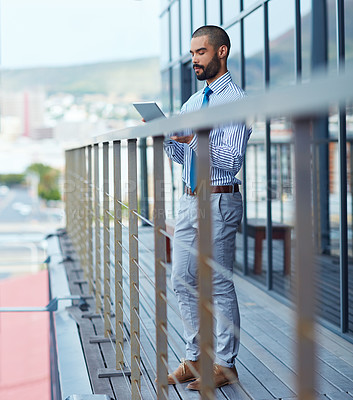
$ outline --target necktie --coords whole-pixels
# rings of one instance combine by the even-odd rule
[[[192,150],[191,154],[190,171],[190,188],[193,193],[197,185],[196,163],[196,155],[194,151]],[[212,93],[212,90],[208,87],[210,86],[206,86],[202,103],[201,108],[207,107],[209,102],[209,97]]]

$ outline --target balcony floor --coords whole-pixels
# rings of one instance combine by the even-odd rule
[[[295,383],[295,315],[293,310],[267,294],[242,277],[236,276],[236,284],[241,316],[241,346],[236,365],[239,373],[240,383],[216,390],[216,399],[248,399],[259,400],[282,399],[297,399]],[[316,360],[317,364],[316,383],[317,399],[345,400],[353,399],[353,345],[322,326],[316,326],[317,348]],[[98,369],[115,368],[115,352],[112,342],[102,343],[90,343],[90,338],[103,335],[103,321],[101,317],[90,312],[83,313],[76,307],[72,307],[71,312],[78,324],[84,351],[94,393],[99,394],[107,394],[114,399],[124,400],[130,398],[129,377],[98,378]],[[154,292],[149,280],[154,281],[154,260],[151,252],[140,245],[139,261],[148,278],[140,273],[140,283],[141,341],[143,348],[141,352],[142,367],[141,392],[143,399],[156,399],[154,338],[155,322],[153,317],[154,301]],[[182,336],[180,319],[170,306],[168,309],[168,330],[170,334],[168,362],[172,371],[183,356],[184,343]],[[83,276],[83,272],[77,262],[65,262],[71,293],[88,295],[88,285]],[[169,386],[169,399],[199,399],[198,393],[186,390],[184,385]],[[153,231],[147,227],[141,227],[139,231],[139,239],[149,248],[153,248]],[[66,236],[60,238],[62,250],[64,254],[73,249],[70,242]],[[168,301],[176,308],[176,300],[168,282]],[[127,341],[123,347],[128,365],[130,362],[129,345]],[[124,324],[126,337],[129,338],[129,324],[127,320]],[[128,277],[124,275],[124,290],[128,293]],[[128,268],[127,254],[124,254],[123,267]],[[125,300],[124,309],[129,316],[129,303]],[[95,308],[93,299],[88,299],[92,312]],[[124,246],[127,247],[127,232],[124,231]],[[111,322],[115,324],[114,315]]]
[[[316,284],[317,312],[319,317],[338,328],[340,327],[340,272],[339,257],[336,255],[315,255],[315,270]],[[283,242],[275,240],[273,242],[273,291],[292,301],[294,297],[294,277],[295,259],[294,254],[295,250],[294,245],[294,241],[292,240],[291,274],[286,276],[283,273]],[[268,266],[266,241],[263,242],[262,273],[257,275],[253,273],[254,255],[254,239],[248,238],[248,252],[249,278],[262,286],[267,287],[267,282],[266,282]],[[237,245],[236,260],[237,262],[236,269],[241,271],[243,260],[243,239],[242,234],[237,234]],[[350,257],[348,267],[348,278],[349,298],[353,299],[353,262]],[[353,307],[351,306],[349,310],[349,334],[353,340]]]

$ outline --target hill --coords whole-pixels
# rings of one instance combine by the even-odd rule
[[[125,61],[107,62],[83,65],[63,67],[54,67],[23,69],[2,70],[2,89],[5,91],[14,91],[42,87],[49,93],[65,92],[77,95],[91,93],[125,95],[132,93],[141,97],[153,98],[159,96],[161,86],[160,79],[160,67],[158,57],[142,59]]]

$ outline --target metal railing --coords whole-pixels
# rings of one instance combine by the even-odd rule
[[[141,399],[141,379],[146,379],[141,366],[141,353],[145,351],[141,343],[141,328],[150,336],[141,319],[140,305],[145,295],[139,285],[140,275],[149,280],[155,296],[154,308],[146,305],[155,320],[156,337],[149,339],[155,343],[156,370],[151,366],[157,377],[157,399],[168,399],[167,375],[168,371],[168,341],[173,340],[167,326],[167,294],[166,273],[171,267],[166,263],[165,250],[165,240],[168,235],[165,226],[165,206],[163,141],[165,135],[188,128],[198,132],[199,138],[198,155],[198,182],[209,182],[208,133],[212,127],[245,120],[249,123],[258,118],[268,120],[279,116],[286,117],[292,121],[294,135],[295,193],[296,207],[296,269],[297,353],[298,399],[314,399],[314,352],[315,346],[314,323],[314,294],[313,234],[312,223],[311,141],[312,121],[322,112],[326,112],[332,105],[345,107],[348,102],[353,100],[351,85],[353,73],[350,71],[335,77],[319,76],[308,83],[282,89],[275,89],[256,96],[251,96],[241,101],[166,119],[157,120],[143,126],[110,132],[87,141],[80,146],[66,151],[66,206],[67,230],[76,250],[88,281],[90,292],[96,295],[96,311],[104,321],[105,336],[110,338],[116,353],[116,369],[121,371],[130,390],[132,399]],[[212,269],[221,267],[212,261],[209,192],[208,185],[204,185],[207,191],[198,195],[199,207],[202,211],[199,217],[199,246],[198,250],[199,276],[200,329],[199,338],[201,353],[201,399],[214,399],[214,390],[212,381],[213,359],[213,326],[212,285]],[[146,221],[138,211],[137,158],[137,139],[147,137],[153,137],[153,184],[154,188],[153,221]],[[139,220],[151,225],[154,230],[154,247],[152,251],[154,260],[154,279],[147,274],[139,261],[139,248],[144,246],[139,237]],[[128,142],[128,186],[126,192],[121,189],[122,173],[126,167],[121,161],[122,142]],[[123,231],[126,227],[130,242],[127,249],[124,244]],[[131,348],[131,359],[126,358],[124,351],[127,342]],[[128,266],[122,262],[125,252],[129,258]],[[347,273],[347,265],[341,264],[342,275]],[[129,294],[124,283],[124,277],[128,276]],[[131,373],[131,382],[124,373],[128,368]],[[341,219],[347,217],[347,210],[341,210]],[[110,317],[113,310],[115,314],[115,325]],[[124,328],[127,324],[130,330],[128,336]],[[346,141],[345,137],[340,137],[339,141]]]

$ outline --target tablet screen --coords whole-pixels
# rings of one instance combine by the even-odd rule
[[[162,111],[155,102],[140,102],[136,103],[132,103],[136,109],[140,114],[145,121],[147,122],[158,118],[165,117],[164,113]]]

